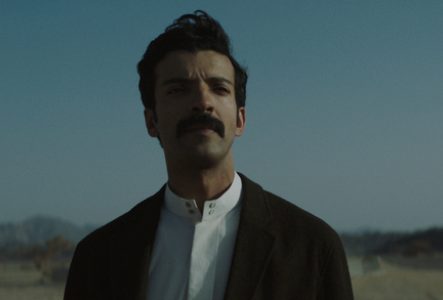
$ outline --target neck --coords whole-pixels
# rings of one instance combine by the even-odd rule
[[[175,167],[168,165],[168,184],[172,191],[183,198],[191,199],[195,199],[200,210],[202,210],[205,201],[217,198],[227,190],[233,182],[234,176],[234,168],[232,158],[220,165],[202,169],[187,166]]]

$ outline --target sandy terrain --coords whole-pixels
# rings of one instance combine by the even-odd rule
[[[355,300],[443,300],[443,270],[436,268],[428,269],[416,266],[412,263],[406,267],[394,264],[383,259],[376,259],[377,266],[369,271],[363,267],[361,258],[354,257],[349,259],[350,269],[354,288]],[[15,300],[61,300],[63,293],[63,283],[57,284],[45,283],[40,273],[34,268],[32,264],[20,263],[0,263],[0,299]],[[442,262],[440,257],[434,266]]]
[[[349,260],[355,299],[362,300],[443,300],[443,270],[434,268],[430,270],[420,266],[408,267],[385,262],[386,260],[378,258],[378,268],[366,273],[361,269],[360,270],[355,267],[356,262],[361,259],[354,258]],[[417,261],[411,260],[408,265],[417,265]],[[441,257],[436,258],[436,265],[441,262]]]
[[[45,283],[40,273],[34,268],[33,264],[27,263],[0,263],[0,300],[62,300],[63,294],[64,284]]]

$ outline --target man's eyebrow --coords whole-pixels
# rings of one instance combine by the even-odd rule
[[[214,82],[223,82],[228,84],[232,86],[233,84],[230,80],[223,77],[211,77],[207,80]]]
[[[179,84],[189,83],[193,80],[185,78],[169,78],[171,79],[167,79],[161,82],[161,85],[165,86],[166,85],[174,84],[181,83]]]
[[[182,78],[176,77],[178,78],[172,78],[164,80],[161,84],[163,86],[174,84],[189,84],[196,80],[187,78]],[[232,86],[233,86],[233,83],[229,80],[223,77],[222,77],[214,76],[216,77],[211,77],[207,79],[207,81],[212,82],[223,82]]]

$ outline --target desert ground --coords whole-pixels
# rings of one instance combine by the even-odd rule
[[[434,257],[434,265],[431,259],[410,258],[409,260],[402,259],[382,258],[378,257],[376,260],[376,266],[368,267],[369,270],[365,270],[364,263],[361,263],[363,258],[349,258],[349,262],[355,299],[362,300],[443,300],[443,268],[437,267],[441,265],[442,256]],[[403,263],[399,265],[398,261]]]
[[[0,264],[0,300],[61,300],[63,297],[64,283],[55,283],[49,282],[42,276],[41,272],[36,269],[33,263],[29,262],[4,262]]]
[[[353,257],[348,258],[355,296],[355,300],[443,300],[443,256],[434,256],[436,257],[401,259],[375,257],[371,258]],[[0,262],[0,299],[9,300],[62,300],[64,283],[53,283],[44,278],[31,262]]]

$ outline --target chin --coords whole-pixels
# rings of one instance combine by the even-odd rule
[[[228,152],[224,151],[209,151],[209,149],[204,149],[204,151],[200,151],[203,149],[198,149],[196,152],[194,149],[193,153],[189,153],[189,155],[187,155],[186,161],[194,166],[195,166],[200,169],[209,169],[214,167],[225,161]]]

